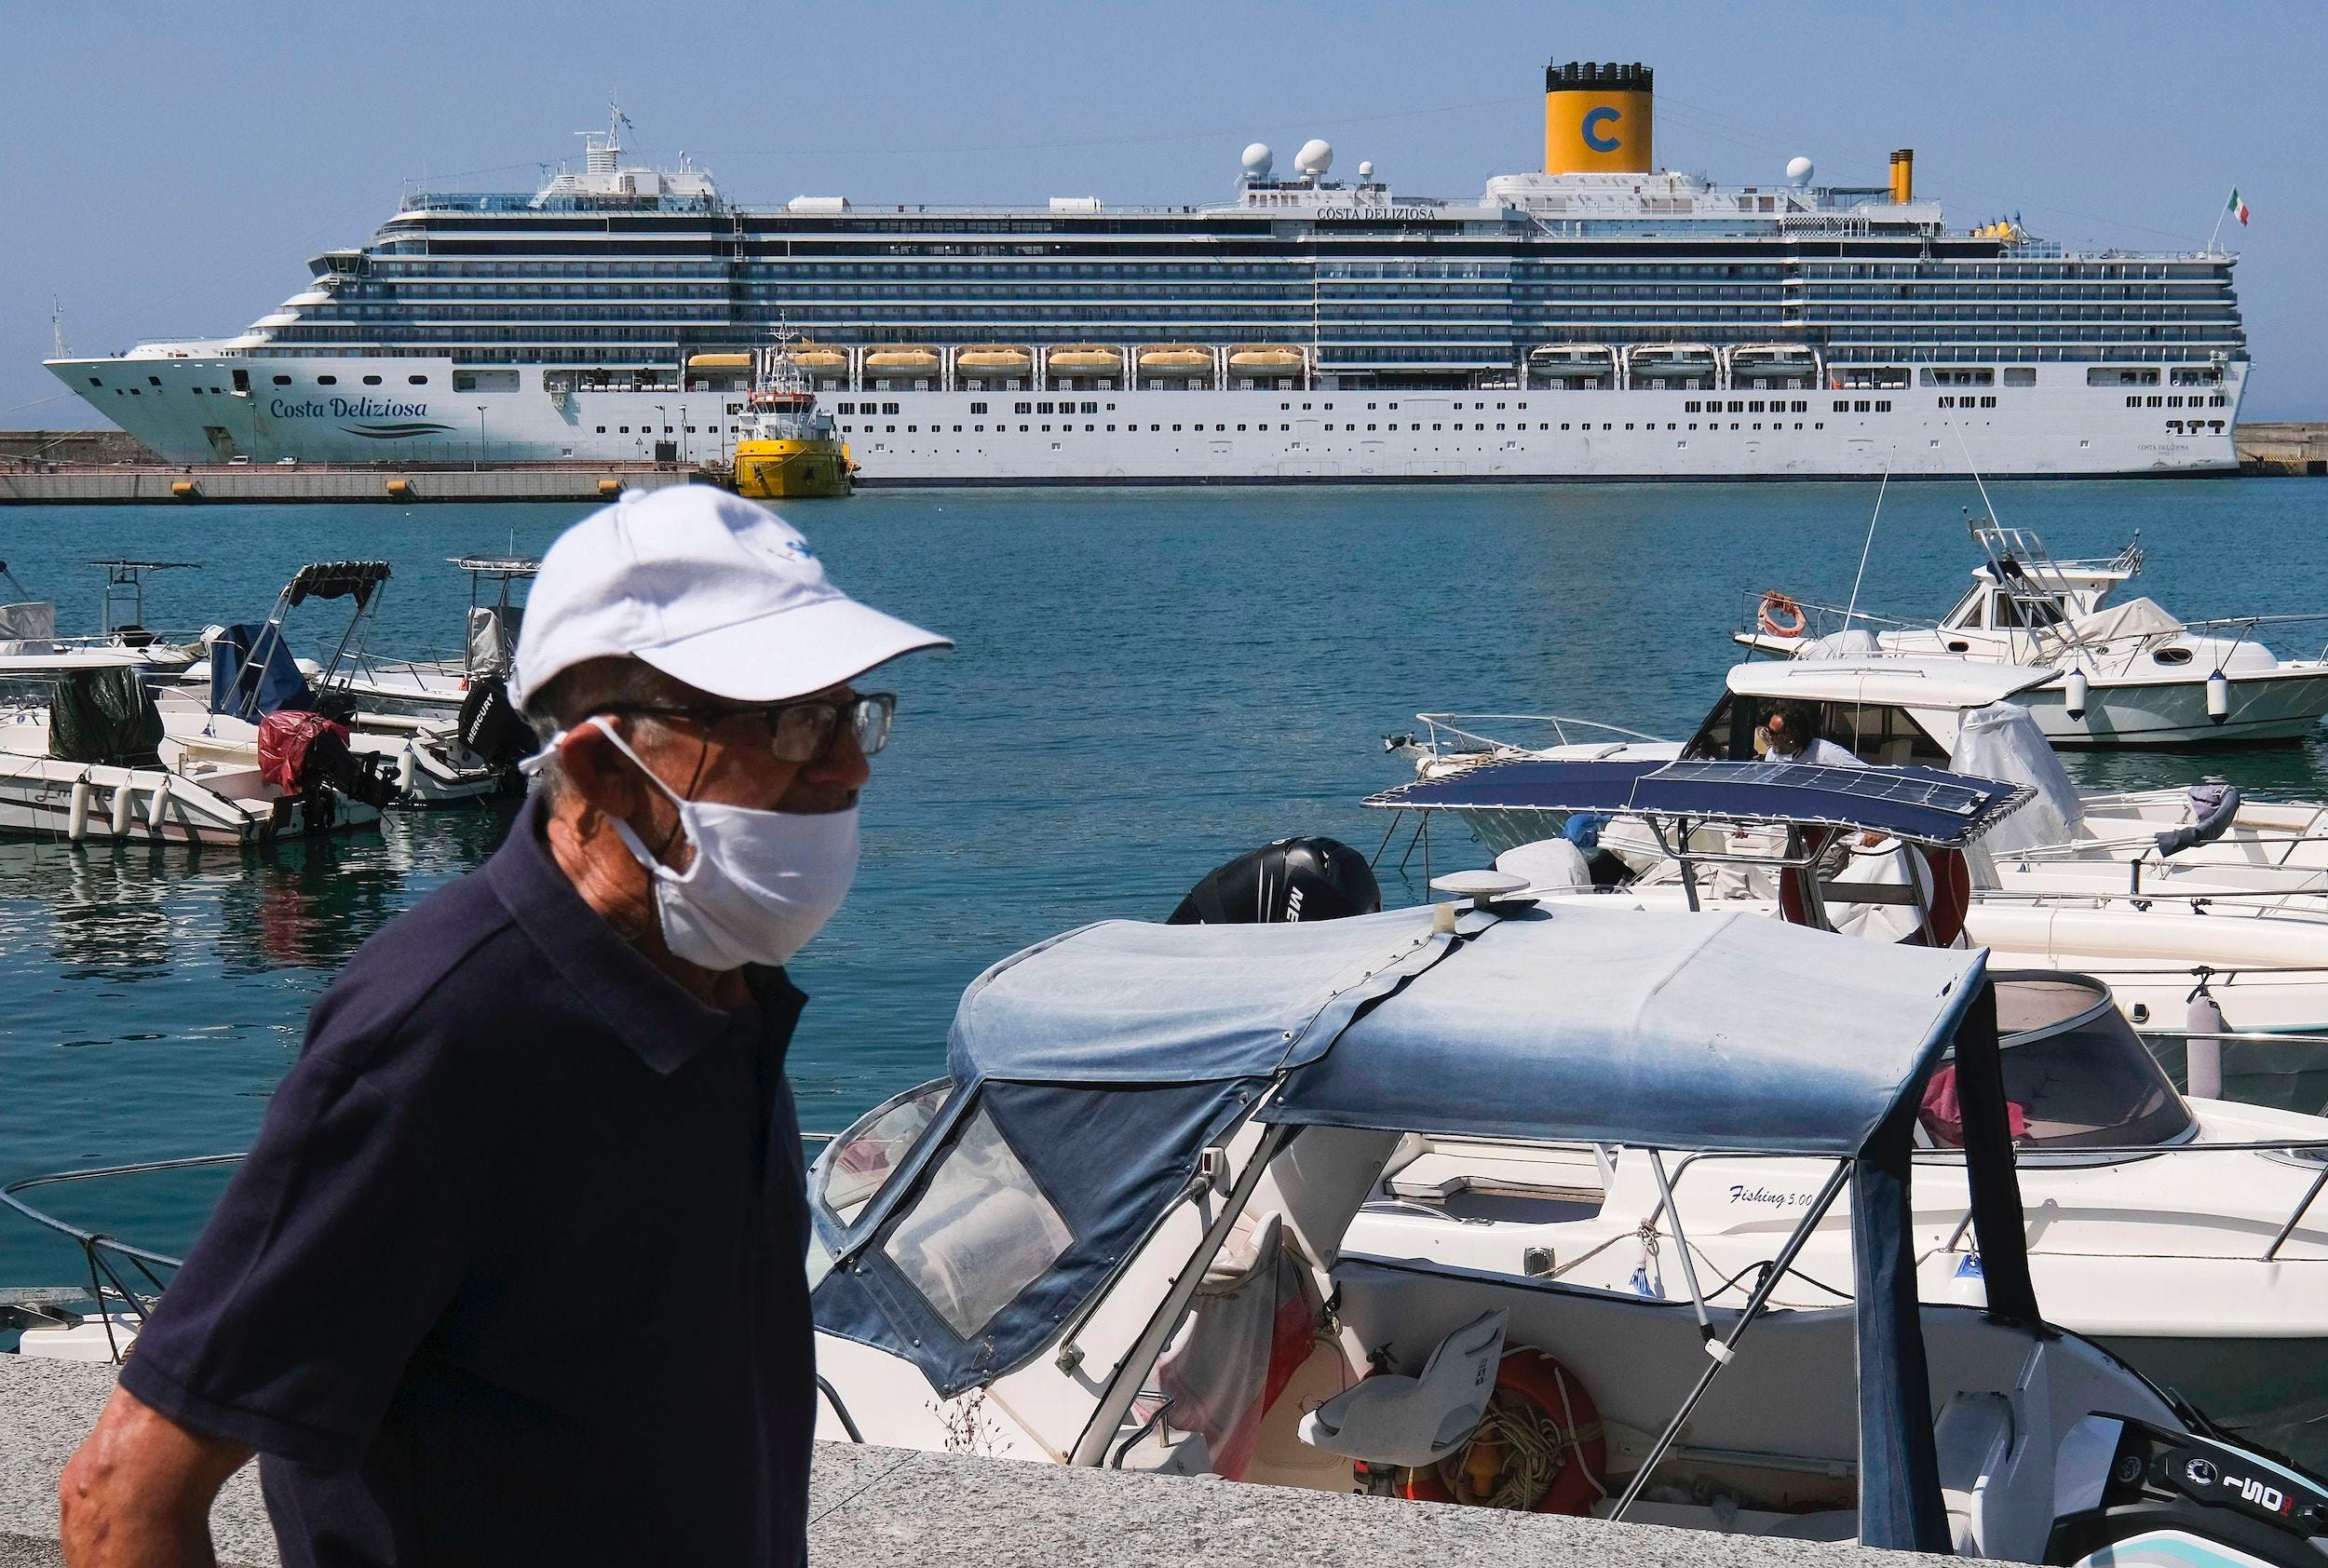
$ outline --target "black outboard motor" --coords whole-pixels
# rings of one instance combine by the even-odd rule
[[[505,682],[497,677],[473,681],[460,707],[457,732],[465,748],[494,766],[509,766],[535,749],[537,743],[529,726],[509,700]]]
[[[2087,1507],[2056,1519],[2045,1560],[2052,1563],[2080,1562],[2113,1546],[2139,1539],[2146,1549],[2118,1561],[2310,1565],[2321,1560],[2309,1538],[2328,1534],[2328,1494],[2318,1480],[2272,1455],[2221,1434],[2169,1431],[2141,1421],[2122,1420],[2107,1479]]]
[[[1234,858],[1201,878],[1168,919],[1170,924],[1253,924],[1315,922],[1381,911],[1379,885],[1361,853],[1344,843],[1326,837],[1294,837],[1277,841]]]

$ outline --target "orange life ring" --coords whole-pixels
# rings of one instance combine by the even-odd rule
[[[1758,610],[1758,623],[1764,631],[1775,637],[1789,639],[1800,637],[1807,629],[1807,622],[1799,604],[1789,596],[1777,590],[1771,590],[1763,595]],[[1791,621],[1780,621],[1780,615],[1791,616]]]
[[[1557,1457],[1549,1481],[1525,1511],[1583,1516],[1605,1492],[1600,1479],[1605,1465],[1605,1433],[1596,1408],[1579,1380],[1544,1351],[1525,1346],[1508,1350],[1501,1360],[1487,1419],[1470,1443],[1437,1466],[1400,1472],[1399,1494],[1409,1499],[1497,1507],[1494,1483],[1505,1467],[1505,1443],[1489,1433],[1499,1420],[1523,1420],[1539,1434],[1548,1433]]]

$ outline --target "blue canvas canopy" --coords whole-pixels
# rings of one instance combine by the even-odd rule
[[[1245,1119],[1273,1124],[1279,1138],[1320,1126],[1848,1158],[1860,1332],[1862,1540],[1879,1546],[1945,1548],[1911,1247],[1913,1134],[1926,1082],[1950,1045],[1991,1313],[2035,1321],[1996,1043],[1995,1000],[1983,953],[1870,943],[1745,914],[1685,914],[1577,904],[1498,912],[1410,909],[1317,925],[1165,926],[1110,921],[1066,934],[996,965],[967,990],[948,1042],[954,1087],[943,1107],[864,1208],[846,1222],[812,1205],[832,1264],[813,1293],[819,1328],[914,1362],[948,1399],[1023,1365],[1078,1317],[1181,1199],[1212,1190],[1200,1156]]]
[[[266,622],[226,627],[212,642],[210,651],[211,712],[254,720],[283,709],[305,710],[313,706],[313,695],[278,625]]]
[[[1738,822],[1809,824],[1878,832],[1926,846],[1960,847],[2031,798],[2025,787],[1920,766],[1853,767],[1776,762],[1519,760],[1487,764],[1441,778],[1412,783],[1366,798],[1368,807],[1624,814]]]

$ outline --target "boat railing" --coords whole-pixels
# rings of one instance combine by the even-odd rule
[[[1750,642],[1775,637],[1790,642],[1807,642],[1855,627],[1903,630],[1937,630],[1938,619],[1882,615],[1859,606],[1838,606],[1774,590],[1746,590],[1742,596],[1739,641]],[[1765,619],[1766,608],[1781,615],[1788,606],[1803,617],[1803,629],[1792,634],[1774,631]]]
[[[1412,734],[1386,737],[1386,750],[1413,749],[1434,760],[1476,761],[1525,755],[1547,749],[1601,742],[1666,744],[1668,739],[1590,720],[1556,714],[1421,712],[1414,716],[1425,731],[1419,742]],[[1486,731],[1485,725],[1534,726],[1538,738],[1523,739]]]
[[[2328,887],[2317,885],[2287,888],[2182,890],[2156,885],[2112,890],[2077,888],[2029,890],[1978,887],[1972,896],[1976,904],[2015,904],[2061,909],[2103,909],[2130,904],[2145,912],[2154,906],[2188,905],[2192,913],[2204,914],[2215,910],[2267,912],[2276,919],[2328,924],[2328,908],[2315,902],[2290,907],[2273,901],[2295,899],[2318,900]],[[2138,874],[2140,863],[2130,863]]]

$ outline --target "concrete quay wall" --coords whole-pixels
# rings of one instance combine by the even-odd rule
[[[980,1568],[1211,1562],[1245,1568],[1887,1568],[1953,1561],[1835,1547],[1137,1474],[828,1443],[817,1445],[811,1488],[810,1562],[904,1561],[920,1568]],[[113,1383],[112,1368],[0,1356],[0,1568],[58,1568],[55,1490],[63,1464],[90,1426]],[[211,1516],[221,1564],[269,1568],[279,1561],[252,1467],[247,1467],[227,1486]]]
[[[2328,477],[2328,422],[2240,424],[2233,435],[2241,470],[2248,473]]]
[[[411,506],[437,502],[535,501],[596,502],[619,493],[704,481],[701,471],[692,467],[599,464],[486,466],[481,468],[303,465],[299,466],[195,466],[0,463],[0,505],[271,503],[384,502]]]

